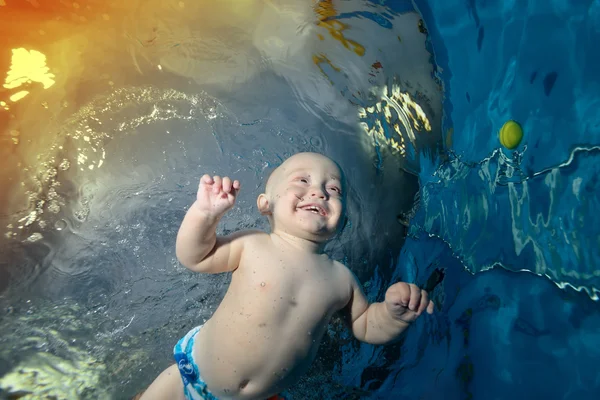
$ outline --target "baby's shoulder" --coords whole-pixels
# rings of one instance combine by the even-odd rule
[[[344,283],[352,283],[354,279],[354,276],[351,270],[344,264],[338,261],[334,260],[332,260],[333,268],[336,274],[340,280],[344,281]]]
[[[353,271],[349,267],[342,263],[337,261],[333,261],[335,267],[338,272],[338,279],[344,283],[349,285],[353,289],[360,286],[359,280]]]
[[[236,232],[235,234],[240,240],[244,242],[244,244],[251,243],[265,242],[269,237],[267,233],[261,230],[257,229],[247,229],[249,230],[244,230]]]
[[[242,245],[241,247],[244,249],[255,249],[258,247],[263,247],[269,244],[270,237],[267,233],[261,230],[255,229],[245,230],[236,232],[235,234]]]

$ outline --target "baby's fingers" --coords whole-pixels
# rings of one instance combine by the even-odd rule
[[[426,291],[422,290],[421,293],[421,298],[420,303],[417,312],[418,316],[419,315],[427,308],[430,302],[428,295],[428,294]]]
[[[222,181],[222,186],[223,190],[225,193],[229,193],[231,192],[233,187],[231,179],[228,177],[224,177]]]
[[[428,306],[427,305],[427,310],[428,314],[433,314],[434,310],[434,305],[433,301],[430,300]]]
[[[207,174],[204,174],[200,179],[200,185],[204,184],[207,185],[212,185],[214,182],[211,176]]]
[[[240,187],[240,183],[236,180],[232,182],[232,180],[228,177],[224,177],[222,181],[223,192],[227,195],[233,196],[235,198]]]
[[[213,176],[214,183],[213,186],[213,193],[217,194],[220,193],[220,192],[222,188],[222,180],[220,176]]]
[[[417,287],[417,286],[413,284],[409,284],[410,290],[410,301],[408,307],[411,311],[417,312],[419,308],[419,306],[421,302],[421,289]]]

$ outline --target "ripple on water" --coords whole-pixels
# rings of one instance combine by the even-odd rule
[[[22,165],[21,169],[26,172],[22,179],[22,187],[15,190],[11,195],[16,198],[27,198],[27,208],[18,210],[8,210],[5,238],[19,239],[53,226],[58,220],[72,218],[80,222],[85,221],[89,212],[88,199],[80,194],[82,186],[89,185],[94,189],[94,182],[101,173],[97,171],[107,167],[107,159],[114,164],[120,163],[106,151],[116,152],[119,146],[111,145],[112,140],[120,141],[129,135],[135,135],[142,127],[173,121],[192,123],[200,120],[216,122],[221,116],[219,103],[203,93],[190,95],[174,90],[162,90],[151,87],[120,89],[108,96],[101,96],[83,107],[64,122],[59,130],[53,133],[53,144],[47,148],[41,149],[30,165]],[[65,208],[74,210],[73,215],[65,214]]]
[[[570,286],[587,292],[592,298],[597,299],[600,288],[600,274],[596,268],[594,260],[600,258],[597,244],[600,239],[597,228],[599,222],[592,210],[600,206],[597,161],[600,151],[597,147],[575,148],[568,160],[554,167],[526,176],[520,168],[497,151],[487,159],[479,163],[466,164],[454,157],[439,168],[434,179],[423,186],[421,198],[423,203],[415,221],[417,226],[447,242],[462,259],[472,272],[482,271],[499,262],[511,270],[525,269],[548,277],[560,286]],[[497,242],[499,237],[510,240],[512,247],[490,245]]]

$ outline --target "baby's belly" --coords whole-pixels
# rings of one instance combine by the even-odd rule
[[[323,318],[318,321],[303,320],[301,316],[288,318],[265,318],[265,313],[260,315],[221,313],[217,311],[201,330],[195,343],[194,355],[202,377],[211,392],[220,399],[264,399],[292,385],[306,372],[316,355],[320,341],[328,321]]]

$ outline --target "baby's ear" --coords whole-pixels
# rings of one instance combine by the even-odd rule
[[[257,201],[257,205],[259,212],[263,215],[271,215],[270,203],[266,194],[263,193],[258,196]]]

